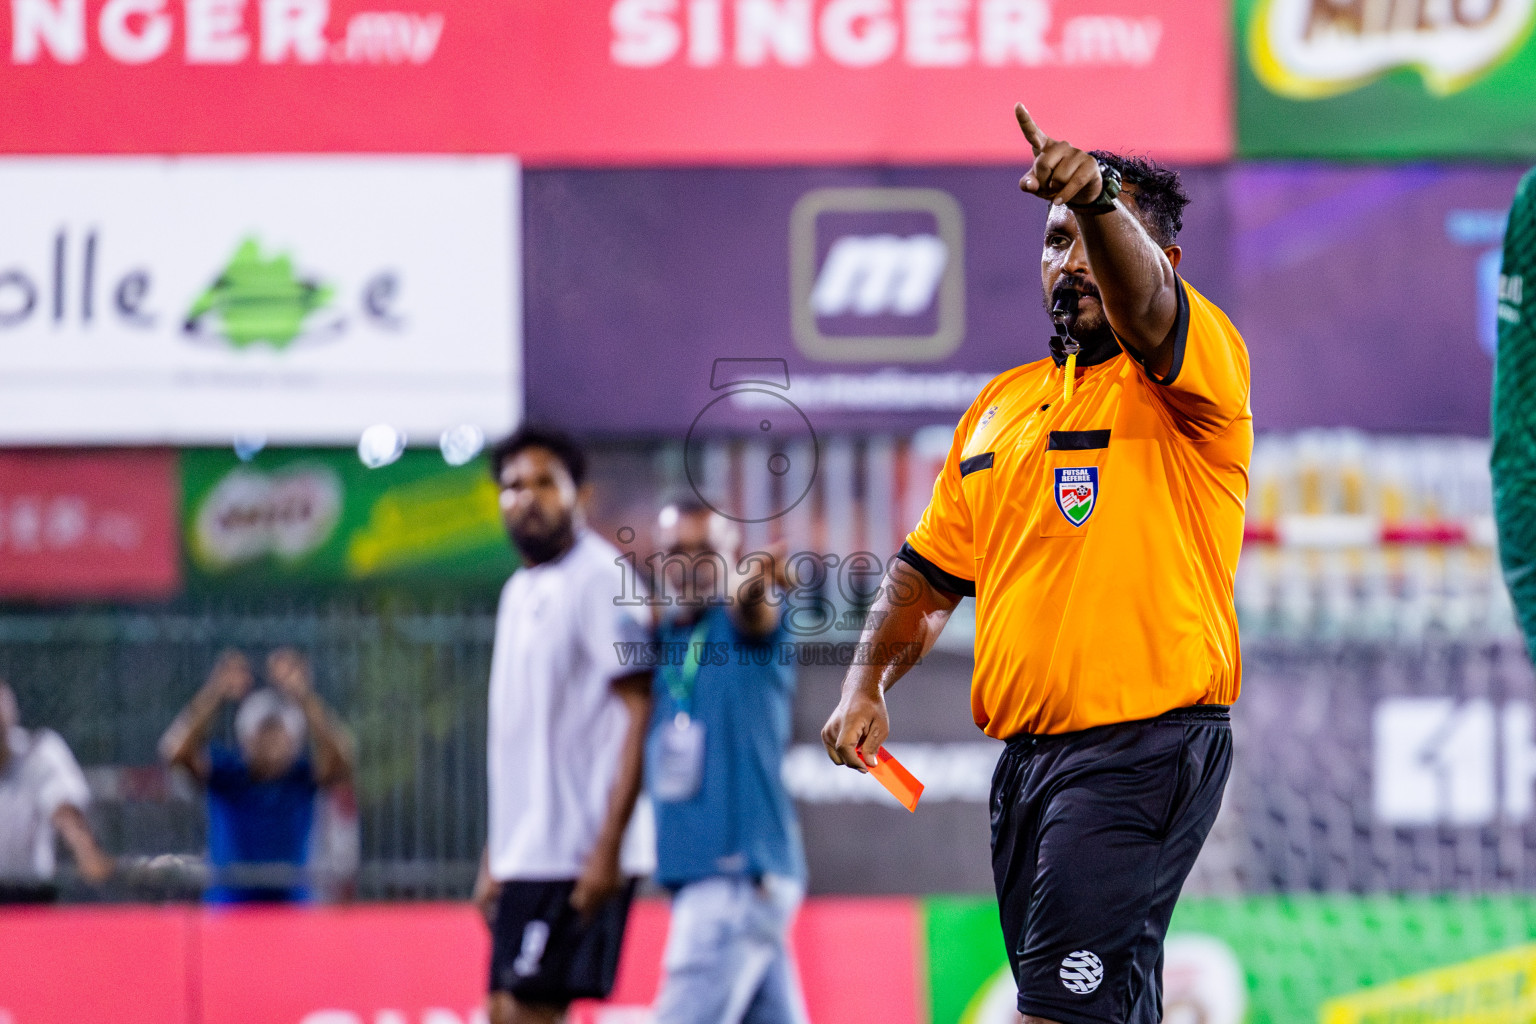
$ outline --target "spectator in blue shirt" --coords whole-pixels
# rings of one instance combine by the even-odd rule
[[[219,659],[205,685],[170,726],[159,744],[165,760],[188,771],[207,791],[209,855],[215,881],[204,897],[214,903],[303,901],[311,897],[307,868],[316,797],[321,788],[348,782],[352,771],[351,743],[345,731],[314,690],[309,662],[293,648],[273,650],[265,663],[268,687],[252,690],[255,676],[245,654],[228,650]],[[241,702],[234,721],[238,748],[209,744],[208,737],[219,710],[225,702]]]
[[[788,945],[789,926],[804,895],[805,863],[794,805],[781,780],[782,755],[790,739],[795,672],[777,656],[788,640],[774,588],[782,556],[776,552],[750,555],[738,563],[739,533],[731,522],[698,501],[679,500],[660,512],[658,538],[665,557],[657,638],[663,658],[653,677],[654,707],[646,749],[647,788],[654,805],[657,833],[657,881],[673,892],[670,932],[664,957],[665,976],[655,1007],[656,1024],[801,1024],[807,1018]]]

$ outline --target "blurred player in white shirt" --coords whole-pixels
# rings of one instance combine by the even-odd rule
[[[618,603],[626,594],[618,550],[584,527],[581,509],[586,460],[572,440],[558,433],[525,426],[490,455],[504,521],[524,563],[504,586],[498,611],[489,693],[488,754],[489,837],[475,897],[490,923],[493,941],[489,1006],[490,1024],[539,1024],[560,1021],[574,998],[604,998],[611,989],[635,880],[654,869],[654,844],[646,828],[629,828],[641,787],[644,741],[650,710],[650,672],[620,658],[620,645],[645,643],[644,608]]]

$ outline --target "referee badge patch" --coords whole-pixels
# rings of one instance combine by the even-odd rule
[[[1095,466],[1083,467],[1058,467],[1054,469],[1054,491],[1056,503],[1063,516],[1074,526],[1080,527],[1087,521],[1094,511],[1099,488],[1099,469]]]

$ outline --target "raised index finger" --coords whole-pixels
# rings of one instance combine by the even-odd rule
[[[1033,120],[1026,107],[1021,103],[1016,103],[1015,111],[1018,122],[1023,133],[1037,157],[1049,144],[1051,140],[1038,126]]]

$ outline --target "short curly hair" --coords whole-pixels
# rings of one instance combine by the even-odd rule
[[[1163,166],[1145,157],[1124,155],[1096,149],[1089,154],[1102,163],[1113,168],[1120,174],[1123,184],[1133,196],[1143,224],[1156,242],[1163,247],[1174,245],[1183,226],[1183,211],[1190,202],[1190,197],[1184,189],[1178,172]]]
[[[488,466],[492,479],[499,484],[501,471],[506,462],[527,448],[539,448],[548,452],[564,465],[574,485],[580,488],[586,477],[587,463],[585,453],[579,444],[567,433],[541,425],[527,424],[494,446],[489,454]]]

